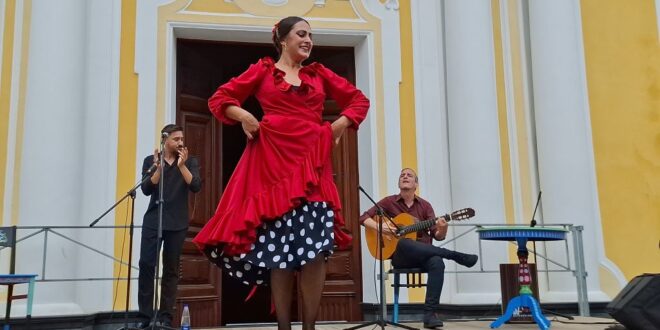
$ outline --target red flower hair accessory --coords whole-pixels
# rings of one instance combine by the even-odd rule
[[[273,35],[277,41],[278,39],[279,41],[279,31],[278,33],[279,26],[279,22],[275,24],[274,25],[272,31]]]

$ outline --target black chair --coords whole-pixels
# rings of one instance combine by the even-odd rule
[[[392,286],[394,290],[394,294],[393,317],[392,322],[398,323],[399,315],[399,291],[400,287],[413,288],[426,287],[426,284],[423,280],[423,274],[428,273],[420,268],[391,268],[388,273],[393,274],[394,278]],[[401,284],[401,274],[406,275],[406,284]]]
[[[22,299],[27,299],[27,322],[29,323],[31,318],[33,297],[37,274],[15,274],[16,237],[16,226],[10,227],[0,227],[0,250],[7,248],[11,248],[10,256],[9,274],[0,274],[0,285],[6,285],[8,288],[6,303],[6,312],[3,330],[10,330],[9,322],[11,309],[11,304],[13,300]],[[19,284],[28,284],[28,292],[24,295],[13,295],[13,286]]]

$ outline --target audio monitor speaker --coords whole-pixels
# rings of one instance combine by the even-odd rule
[[[660,330],[660,274],[643,274],[632,279],[624,289],[606,307],[608,313],[615,319],[630,330]]]

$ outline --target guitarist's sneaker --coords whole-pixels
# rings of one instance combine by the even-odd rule
[[[439,319],[436,313],[432,312],[426,312],[424,316],[423,323],[424,328],[431,329],[433,329],[438,328],[443,326],[443,322]]]
[[[459,264],[469,268],[474,266],[477,262],[478,260],[478,256],[473,254],[469,254],[457,253],[459,256],[454,260]]]

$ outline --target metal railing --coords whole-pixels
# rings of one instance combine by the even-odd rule
[[[537,264],[537,272],[545,273],[547,274],[557,272],[570,272],[576,278],[576,287],[578,302],[578,312],[580,316],[590,316],[587,288],[585,263],[582,236],[583,226],[578,226],[566,223],[560,223],[556,224],[543,224],[534,228],[562,228],[568,232],[572,237],[574,265],[571,265],[571,260],[568,242],[568,238],[564,239],[566,263],[564,264],[536,251],[535,249],[528,249],[533,255],[559,267],[561,269],[539,269]],[[476,231],[481,228],[495,227],[520,226],[520,224],[512,224],[484,223],[480,224],[452,223],[448,226],[455,227],[471,227],[451,238],[443,241],[439,246],[443,247]],[[499,270],[490,270],[484,269],[483,260],[482,240],[478,239],[479,270],[453,271],[446,270],[445,273],[499,273]],[[516,245],[516,241],[511,241],[510,244]]]
[[[561,269],[537,269],[537,272],[549,273],[556,272],[571,272],[576,279],[579,316],[590,316],[587,289],[585,264],[582,237],[583,226],[576,226],[572,224],[545,224],[537,227],[560,227],[566,230],[572,237],[574,266],[570,262],[570,253],[568,245],[568,238],[564,240],[567,265],[546,256],[533,249],[528,249],[531,253],[555,265]],[[127,277],[97,277],[75,278],[49,278],[46,271],[48,239],[50,235],[54,235],[123,265],[130,265],[125,261],[79,241],[60,232],[63,229],[78,229],[82,230],[97,229],[129,229],[129,226],[96,226],[92,228],[85,226],[18,226],[17,230],[37,230],[16,240],[17,244],[43,233],[43,245],[41,267],[41,271],[36,282],[96,281],[111,280],[127,280]],[[519,225],[491,223],[487,224],[467,224],[463,223],[457,224],[451,223],[451,227],[471,227],[466,230],[442,242],[441,247],[445,246],[474,232],[481,228],[509,226],[519,226]],[[499,270],[492,270],[484,269],[483,258],[482,241],[478,239],[479,257],[479,270],[451,271],[447,269],[446,273],[499,273]],[[132,269],[138,270],[137,266],[131,266]],[[141,228],[141,226],[134,226],[134,228]],[[138,277],[131,277],[132,281]]]
[[[96,230],[97,229],[124,229],[129,230],[131,226],[96,226],[92,227],[86,226],[17,226],[17,237],[20,231],[28,230],[36,230],[24,236],[16,239],[17,246],[20,243],[37,236],[43,233],[43,244],[41,266],[41,270],[38,276],[37,282],[61,282],[84,281],[128,280],[126,277],[97,277],[75,278],[51,278],[47,277],[47,272],[46,268],[47,260],[47,252],[49,239],[49,235],[54,235],[109,259],[124,266],[129,266],[128,262],[111,255],[89,245],[79,241],[61,232],[62,229]],[[131,265],[131,269],[138,270],[138,267]],[[131,277],[131,280],[136,280],[138,277]],[[138,229],[142,226],[133,226]],[[5,247],[0,247],[1,251]]]

